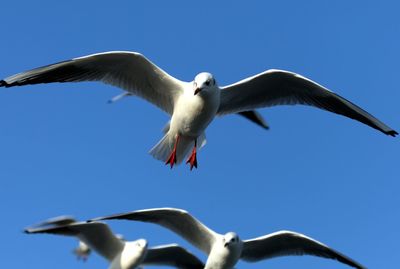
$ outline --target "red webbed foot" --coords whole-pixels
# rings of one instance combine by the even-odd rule
[[[174,164],[178,163],[177,162],[176,154],[178,142],[179,142],[179,135],[177,135],[174,147],[169,157],[165,163],[166,165],[170,164],[171,169],[173,168]]]
[[[190,156],[186,162],[188,164],[189,162],[190,166],[190,170],[194,169],[193,168],[193,167],[197,168],[197,151],[196,149],[197,145],[197,141],[195,141],[195,144],[193,148],[192,152]]]

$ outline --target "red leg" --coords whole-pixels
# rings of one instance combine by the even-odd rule
[[[190,170],[194,169],[193,168],[193,167],[197,168],[197,159],[196,154],[197,156],[196,152],[197,154],[196,150],[197,146],[197,140],[196,138],[195,142],[192,152],[186,163],[189,163],[190,165]]]
[[[177,135],[173,150],[170,155],[165,164],[168,165],[169,163],[172,170],[172,166],[173,167],[175,163],[177,163],[176,157],[176,153],[177,147],[179,140],[179,135]]]

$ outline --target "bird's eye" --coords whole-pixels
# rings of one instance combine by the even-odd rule
[[[208,86],[210,85],[210,80],[208,80],[204,83]]]

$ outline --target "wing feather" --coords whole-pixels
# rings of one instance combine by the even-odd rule
[[[181,94],[186,83],[174,78],[158,67],[141,54],[135,52],[115,51],[85,56],[62,62],[41,67],[17,74],[0,81],[0,87],[9,87],[43,83],[64,82],[99,81],[121,88],[154,104],[166,112],[172,114],[176,98]]]
[[[179,246],[180,245],[172,244],[170,245],[161,246],[150,248],[148,249],[144,260],[143,262],[145,266],[147,264],[152,265],[167,265],[183,269],[204,269],[204,263],[191,253],[184,248]]]
[[[242,254],[241,258],[246,261],[251,262],[259,261],[260,260],[283,256],[288,256],[311,255],[335,260],[356,268],[363,269],[365,268],[358,263],[333,249],[313,239],[302,234],[288,231],[281,231],[257,238],[244,241]]]
[[[180,209],[170,208],[158,208],[152,209],[141,210],[101,217],[90,220],[91,221],[117,219],[121,219],[138,221],[154,223],[171,230],[184,238],[207,254],[209,254],[218,234],[211,230],[191,215],[186,211]]]

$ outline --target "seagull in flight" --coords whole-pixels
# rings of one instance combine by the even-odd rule
[[[148,222],[160,225],[176,233],[201,250],[209,256],[206,262],[205,269],[232,269],[239,260],[243,260],[247,262],[255,262],[276,257],[300,255],[311,255],[336,260],[340,262],[359,269],[365,269],[363,266],[351,259],[324,244],[302,234],[290,231],[281,231],[265,235],[257,238],[246,240],[241,240],[237,234],[233,232],[229,232],[225,234],[216,233],[184,210],[172,208],[157,208],[153,209],[141,210],[131,212],[96,218],[88,221],[120,219]]]
[[[62,225],[47,225],[30,228],[25,229],[25,233],[31,234],[42,233],[54,234],[77,237],[84,244],[98,253],[110,262],[109,269],[137,269],[144,265],[152,265],[171,266],[182,269],[204,269],[204,264],[197,257],[180,246],[176,244],[165,245],[149,248],[146,239],[140,239],[128,242],[124,240],[119,236],[113,234],[107,224],[99,222],[93,222],[89,223],[83,222],[73,222],[73,223]]]
[[[219,86],[217,81],[212,74],[205,72],[200,73],[190,82],[185,82],[171,76],[153,63],[140,53],[124,51],[110,51],[81,57],[41,67],[13,75],[0,81],[0,87],[9,87],[43,83],[64,82],[99,81],[119,87],[128,92],[128,95],[134,95],[142,98],[157,106],[171,116],[170,122],[166,125],[164,137],[150,150],[150,154],[157,159],[172,167],[185,159],[192,169],[197,166],[197,150],[204,146],[206,141],[205,134],[206,129],[216,116],[238,113],[262,126],[262,118],[254,110],[260,108],[282,105],[292,105],[299,104],[312,106],[354,119],[391,136],[397,135],[398,133],[358,106],[311,80],[295,73],[281,70],[269,70],[227,86]],[[121,99],[123,95],[116,98]]]

